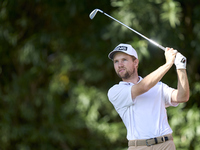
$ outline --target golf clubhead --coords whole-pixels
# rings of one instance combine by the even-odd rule
[[[91,20],[92,19],[93,19],[97,13],[98,11],[102,13],[103,13],[103,11],[99,9],[94,9],[90,14],[89,16]]]

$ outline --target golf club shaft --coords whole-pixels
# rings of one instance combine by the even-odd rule
[[[98,11],[102,13],[112,19],[116,21],[122,25],[126,27],[137,34],[144,38],[150,42],[158,47],[164,51],[165,51],[165,47],[164,47],[160,45],[154,41],[148,38],[135,30],[131,28],[125,24],[114,18],[101,10],[97,9],[96,8],[96,12],[93,17],[95,16],[95,15]],[[92,13],[91,11],[91,14],[95,11],[95,9]]]

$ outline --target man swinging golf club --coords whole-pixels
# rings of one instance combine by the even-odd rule
[[[166,107],[172,106],[176,107],[180,103],[187,102],[189,99],[189,85],[186,70],[186,58],[181,54],[175,50],[171,48],[166,48],[145,36],[116,19],[99,9],[94,9],[89,16],[92,20],[98,12],[99,12],[119,23],[163,50],[165,51],[166,63],[148,75],[144,78],[138,76],[138,71],[137,71],[139,62],[137,52],[133,49],[131,45],[127,44],[119,44],[113,51],[109,53],[108,57],[113,61],[115,70],[117,74],[122,80],[122,81],[110,88],[108,92],[108,97],[111,102],[122,119],[126,127],[127,131],[127,138],[129,141],[129,150],[176,150],[173,140],[172,134],[172,130],[168,123],[166,111]],[[178,82],[177,89],[172,88],[165,84],[160,81],[165,74],[166,74],[173,64],[175,64],[177,71],[178,78]]]
[[[110,52],[108,56],[113,62],[115,71],[122,81],[110,88],[108,92],[108,97],[110,101],[122,119],[123,122],[126,127],[127,131],[128,146],[129,146],[128,150],[176,150],[172,135],[172,130],[169,125],[168,122],[166,110],[166,107],[172,106],[176,107],[179,103],[183,103],[189,101],[189,85],[186,70],[186,58],[182,54],[171,48],[165,48],[165,55],[166,63],[161,66],[151,73],[145,77],[138,76],[138,66],[139,62],[137,53],[131,45],[127,44],[119,44],[114,50]],[[172,88],[165,84],[160,81],[165,74],[166,74],[173,64],[175,64],[178,78],[177,89]]]

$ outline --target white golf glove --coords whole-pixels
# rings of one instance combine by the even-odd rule
[[[178,52],[176,55],[176,57],[174,63],[176,65],[176,69],[186,69],[186,57],[182,55],[182,54]]]

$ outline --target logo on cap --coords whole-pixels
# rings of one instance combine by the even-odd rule
[[[124,46],[119,46],[115,48],[115,51],[119,51],[117,50],[122,51],[127,51],[128,47]]]

